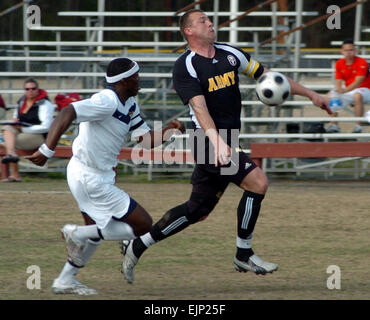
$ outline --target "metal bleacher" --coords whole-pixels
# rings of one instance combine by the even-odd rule
[[[116,57],[125,56],[137,61],[140,65],[141,90],[137,98],[144,117],[151,126],[156,121],[162,121],[164,125],[172,119],[177,118],[189,124],[188,109],[182,105],[178,97],[172,88],[172,67],[181,52],[172,52],[184,43],[179,35],[178,27],[158,25],[106,26],[103,17],[174,17],[176,13],[167,11],[145,12],[102,11],[67,11],[59,12],[55,20],[60,20],[64,17],[83,17],[85,21],[84,25],[76,26],[52,26],[34,25],[25,30],[24,39],[0,41],[0,91],[8,105],[14,105],[23,92],[22,88],[23,80],[27,77],[33,77],[40,81],[41,86],[48,91],[51,101],[57,93],[77,92],[84,98],[102,89],[105,69],[110,60]],[[258,44],[266,38],[276,36],[277,32],[289,30],[289,25],[277,25],[277,16],[288,17],[293,21],[292,26],[300,25],[303,17],[316,17],[320,13],[302,10],[302,0],[296,0],[296,11],[278,11],[276,2],[272,3],[271,10],[249,12],[248,17],[257,21],[260,17],[271,17],[271,24],[263,27],[240,27],[237,20],[216,31],[231,43],[243,48],[270,69],[284,73],[309,88],[324,94],[333,87],[333,70],[332,61],[341,57],[338,50],[333,54],[313,54],[307,51],[298,31],[285,37],[284,43],[272,42],[262,47]],[[240,87],[243,99],[242,126],[240,141],[242,148],[248,151],[249,143],[255,141],[277,142],[282,141],[306,141],[310,140],[325,141],[351,140],[368,141],[370,137],[370,131],[367,127],[364,133],[355,135],[350,133],[334,134],[303,132],[303,123],[326,123],[331,120],[308,100],[301,97],[292,97],[280,107],[267,107],[257,100],[254,92],[255,84],[247,79],[241,79]],[[135,173],[145,171],[151,180],[153,172],[175,172],[177,175],[191,171],[193,164],[188,163],[175,165],[153,164],[136,165],[128,161],[121,161],[125,171],[131,170]],[[297,169],[295,174],[300,175],[305,172],[305,167],[295,161],[271,160],[265,168],[267,172],[273,173],[275,168],[289,167],[288,173],[292,171],[291,166]],[[230,0],[230,11],[221,12],[217,10],[206,12],[215,22],[220,17],[234,18],[245,13],[238,10],[238,0]],[[355,163],[354,167],[356,177],[365,176],[367,169],[368,159],[351,159],[362,163],[362,167]],[[129,33],[145,33],[152,37],[152,41],[128,41]],[[356,41],[360,48],[361,55],[368,59],[369,41],[360,41],[358,35]],[[52,33],[55,37],[55,41],[30,41],[29,38],[37,39],[37,35],[44,32]],[[302,67],[306,61],[312,61],[316,59],[328,62],[328,67]],[[357,121],[367,124],[366,118],[346,117],[341,116],[338,121],[352,124]],[[119,32],[121,40],[113,41],[104,41],[104,32]],[[317,161],[316,169],[333,169],[333,163],[326,159],[324,165]],[[287,132],[287,123],[299,124],[299,131],[292,133]],[[22,171],[41,170],[22,160]],[[238,41],[238,32],[247,32],[250,36],[249,41]],[[174,41],[162,41],[163,33],[172,33]],[[67,34],[76,34],[74,42],[63,40]],[[186,134],[174,139],[178,141],[188,138]],[[370,28],[362,28],[362,33],[370,32]],[[174,146],[183,146],[184,142],[175,142]],[[315,164],[311,164],[309,172],[315,169]],[[333,41],[330,45],[337,46],[341,44]],[[360,3],[356,10],[362,10]],[[355,24],[361,24],[360,18]],[[24,6],[30,6],[25,1]],[[341,162],[336,159],[335,164]]]

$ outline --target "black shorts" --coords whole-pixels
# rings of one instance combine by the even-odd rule
[[[223,185],[227,186],[231,182],[239,186],[243,180],[251,171],[257,167],[257,166],[248,155],[244,152],[237,148],[233,153],[232,160],[229,165],[223,166],[216,166],[210,163],[202,164],[196,164],[196,165],[191,178],[191,184],[211,183],[222,186]]]

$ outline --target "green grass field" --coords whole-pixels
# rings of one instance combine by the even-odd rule
[[[87,297],[68,295],[54,295],[50,289],[53,279],[57,277],[66,260],[64,241],[60,238],[59,229],[66,223],[82,224],[81,215],[64,179],[28,179],[24,183],[0,184],[0,257],[0,300],[24,300],[90,300],[94,299],[111,300],[203,300],[207,299],[226,300],[265,300],[278,299],[300,300],[317,299],[321,300],[346,299],[369,300],[370,273],[369,216],[370,200],[368,182],[302,182],[272,181],[262,207],[262,211],[254,232],[253,245],[255,252],[262,257],[279,265],[279,271],[262,277],[251,273],[239,273],[234,270],[232,262],[235,253],[236,211],[242,192],[231,184],[219,204],[209,218],[154,246],[145,253],[136,268],[136,281],[132,286],[125,282],[120,272],[122,258],[117,242],[103,242],[87,266],[80,271],[77,279],[99,291],[99,295]],[[156,221],[170,208],[187,200],[192,186],[187,183],[145,183],[125,182],[128,178],[120,178],[118,184],[147,209]],[[341,289],[327,289],[327,268],[331,265],[339,266],[341,273]],[[30,265],[38,265],[41,271],[41,289],[27,289],[27,279],[32,275],[26,272]]]

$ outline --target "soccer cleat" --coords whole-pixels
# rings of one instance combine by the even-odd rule
[[[251,271],[257,274],[260,274],[264,275],[267,273],[272,273],[272,272],[277,270],[278,269],[278,265],[273,263],[268,262],[261,259],[261,258],[254,254],[254,255],[250,256],[247,262],[239,260],[235,257],[234,258],[234,265],[236,270],[240,272],[244,272]]]
[[[56,294],[68,294],[89,295],[95,295],[99,293],[94,289],[90,288],[85,285],[74,279],[71,283],[65,283],[67,284],[62,283],[58,278],[56,279],[55,279],[52,285],[52,292]]]
[[[326,129],[326,133],[339,133],[340,131],[340,129],[338,125],[332,124]]]
[[[123,240],[121,244],[122,254],[124,255],[124,259],[122,265],[122,271],[120,271],[124,274],[124,278],[128,281],[127,282],[131,284],[134,282],[134,268],[137,264],[138,260],[134,254],[132,248],[133,240]]]
[[[67,224],[61,229],[61,233],[62,237],[66,242],[66,248],[68,256],[70,260],[74,265],[78,266],[82,266],[84,265],[82,253],[85,243],[82,242],[73,237],[73,233],[77,230],[77,225]]]

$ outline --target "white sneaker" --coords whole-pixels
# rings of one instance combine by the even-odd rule
[[[340,129],[338,125],[332,124],[326,129],[326,133],[340,133]]]
[[[82,242],[76,239],[73,235],[77,228],[77,225],[67,224],[61,229],[61,233],[62,237],[66,242],[66,248],[68,256],[72,263],[76,265],[77,266],[82,266],[84,265],[82,253],[83,249],[84,249],[85,243]]]
[[[52,292],[56,294],[68,294],[89,295],[95,295],[99,293],[94,289],[90,288],[85,285],[74,279],[71,283],[65,283],[61,282],[58,278],[56,279],[55,279],[52,285]]]
[[[261,258],[254,254],[255,255],[250,256],[247,262],[238,260],[235,256],[234,259],[234,265],[236,270],[240,272],[244,272],[251,271],[257,274],[261,274],[272,273],[272,272],[277,270],[278,269],[278,265],[273,263],[268,262],[261,259]]]
[[[353,129],[352,133],[362,133],[362,127],[359,125],[355,125],[354,129]]]
[[[123,240],[121,244],[122,252],[123,255],[125,256],[122,265],[122,271],[120,271],[124,274],[124,278],[128,281],[127,282],[131,284],[134,282],[134,268],[137,264],[138,260],[134,254],[133,251],[132,247],[133,241],[131,240]]]

